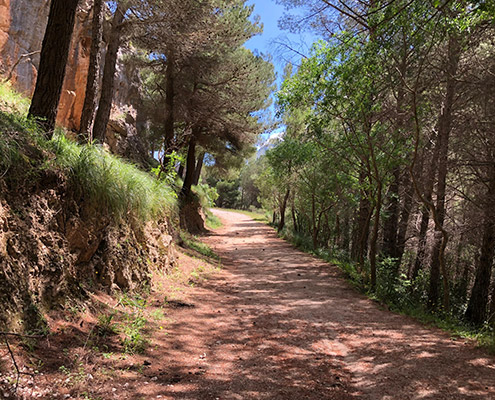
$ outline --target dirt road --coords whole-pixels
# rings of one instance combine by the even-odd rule
[[[409,399],[495,399],[495,359],[463,341],[455,341],[442,331],[425,327],[410,319],[384,310],[348,286],[335,268],[300,252],[276,237],[272,229],[241,214],[216,210],[215,214],[223,220],[225,226],[204,239],[223,259],[224,271],[196,290],[192,299],[197,306],[177,319],[173,330],[179,333],[175,351],[167,358],[177,372],[178,381],[168,386],[163,398],[182,399]],[[182,379],[186,373],[191,379]]]

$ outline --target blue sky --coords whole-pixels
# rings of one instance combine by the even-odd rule
[[[290,48],[297,50],[297,52],[307,55],[312,44],[318,38],[310,33],[298,34],[290,34],[278,28],[278,20],[284,15],[284,7],[280,5],[276,4],[275,0],[248,0],[246,4],[255,6],[253,14],[259,15],[264,26],[264,33],[253,38],[246,43],[246,47],[254,51],[258,51],[265,54],[272,54],[273,60],[278,77],[277,82],[280,85],[284,67],[288,61],[298,65],[302,57],[295,52],[290,50]]]
[[[282,80],[284,67],[289,62],[298,67],[301,60],[301,54],[308,55],[311,47],[312,43],[319,39],[311,33],[295,34],[291,34],[278,28],[278,20],[284,15],[284,7],[276,3],[275,0],[248,0],[247,4],[256,6],[252,15],[259,15],[264,27],[263,33],[249,40],[245,45],[249,49],[255,52],[271,55],[277,77],[277,86],[280,87]],[[270,136],[278,133],[284,130],[283,125],[270,134],[261,136],[261,141],[266,140]],[[272,115],[276,112],[273,103],[270,109]]]

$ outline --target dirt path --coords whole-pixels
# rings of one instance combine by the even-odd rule
[[[382,310],[375,304],[349,287],[336,268],[298,251],[277,237],[272,229],[241,214],[216,210],[216,214],[223,220],[225,226],[204,239],[222,258],[223,269],[213,273],[207,280],[195,279],[188,285],[172,282],[173,286],[154,287],[147,313],[165,312],[165,320],[155,323],[151,341],[144,354],[132,356],[119,354],[118,337],[110,337],[101,349],[89,350],[93,345],[87,345],[92,330],[91,323],[77,320],[53,336],[37,356],[43,362],[42,373],[34,378],[23,377],[22,399],[91,399],[146,400],[150,399],[229,400],[260,399],[280,400],[319,399],[398,399],[495,399],[495,359],[465,341],[454,341],[441,330],[427,328],[408,318]],[[191,271],[212,270],[202,259],[180,255],[181,271],[186,277]],[[68,376],[62,365],[76,365]],[[176,293],[180,303],[170,301]],[[114,299],[102,299],[110,304]]]
[[[495,399],[495,360],[470,344],[452,340],[445,332],[424,327],[408,318],[385,311],[350,288],[340,277],[335,268],[296,250],[275,236],[273,230],[241,214],[216,210],[216,214],[223,220],[225,226],[204,240],[222,256],[224,271],[197,290],[192,299],[198,306],[177,320],[173,329],[183,333],[178,337],[177,350],[167,358],[177,371],[177,382],[168,386],[162,398],[179,399],[490,399]],[[180,379],[187,373],[192,379]]]

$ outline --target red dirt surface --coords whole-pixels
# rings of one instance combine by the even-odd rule
[[[337,268],[301,252],[277,237],[272,229],[242,214],[215,210],[225,225],[203,239],[221,256],[223,269],[213,273],[206,279],[180,289],[181,303],[169,302],[166,308],[167,324],[157,322],[150,345],[143,355],[108,360],[95,354],[86,357],[85,372],[91,374],[91,379],[85,378],[79,391],[59,388],[61,380],[57,364],[34,384],[42,394],[31,398],[150,399],[183,399],[198,400],[277,399],[282,400],[315,399],[495,399],[495,359],[469,342],[453,340],[443,331],[425,326],[409,318],[391,313],[358,293],[345,282]],[[150,301],[152,308],[162,306],[173,287],[154,288]],[[204,267],[205,261],[182,255],[179,263],[190,270]],[[54,348],[53,360],[63,356]],[[81,337],[79,347],[84,343],[85,332]],[[52,342],[63,341],[58,335]]]

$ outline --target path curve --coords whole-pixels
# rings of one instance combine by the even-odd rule
[[[176,326],[184,331],[182,346],[186,349],[196,346],[196,353],[205,352],[195,362],[203,371],[192,384],[175,386],[170,398],[179,399],[383,399],[495,399],[495,359],[470,343],[452,340],[447,333],[433,328],[428,328],[409,318],[386,311],[350,287],[342,278],[337,268],[301,252],[277,237],[271,228],[239,213],[213,210],[225,225],[204,239],[221,257],[224,271],[201,287],[195,295],[195,303],[202,305]]]

